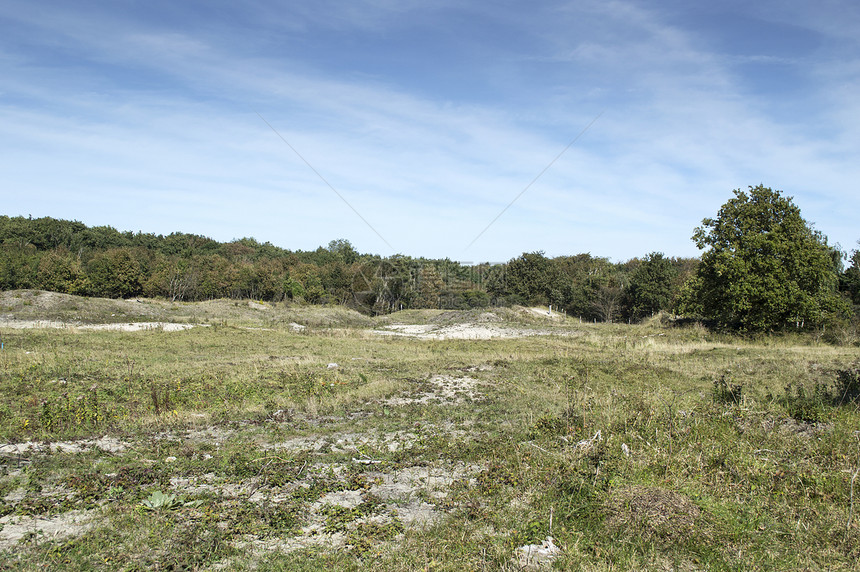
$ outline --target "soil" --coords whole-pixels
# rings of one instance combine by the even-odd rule
[[[93,526],[92,512],[76,510],[48,517],[40,516],[15,516],[11,515],[0,518],[0,550],[8,549],[29,536],[43,540],[48,540],[81,535]]]
[[[394,324],[372,331],[377,335],[401,336],[432,340],[467,339],[483,340],[496,338],[505,339],[542,335],[559,334],[559,332],[552,332],[545,330],[507,327],[484,323],[462,323],[445,326],[440,326],[429,324]],[[561,335],[571,335],[564,331]]]
[[[309,460],[299,479],[282,486],[273,486],[257,476],[237,480],[210,474],[172,477],[163,492],[185,498],[197,494],[210,493],[221,502],[246,503],[267,506],[288,502],[295,490],[312,486],[319,479],[333,476],[342,483],[361,466],[364,484],[358,487],[327,492],[303,509],[304,526],[288,538],[264,539],[248,535],[236,546],[262,552],[268,550],[290,551],[313,546],[342,547],[347,545],[347,531],[366,522],[383,526],[395,523],[404,529],[431,525],[445,515],[444,502],[454,484],[460,482],[476,487],[476,477],[484,467],[457,462],[420,463],[413,466],[387,465],[373,456],[373,451],[408,451],[428,434],[444,434],[452,438],[463,438],[466,432],[453,426],[437,427],[425,424],[413,431],[335,433],[294,437],[285,441],[267,441],[268,430],[250,436],[255,430],[251,424],[232,427],[214,426],[156,433],[136,441],[106,436],[96,439],[56,442],[28,442],[0,445],[0,456],[28,463],[34,455],[102,453],[106,455],[135,455],[135,449],[155,441],[175,441],[191,444],[206,444],[216,450],[235,439],[256,442],[261,458],[308,456]],[[75,510],[51,516],[7,516],[0,520],[0,550],[11,547],[29,536],[48,539],[80,535],[100,523],[101,517],[98,508],[88,511]],[[468,400],[481,400],[480,381],[467,376],[435,375],[411,392],[391,399],[384,405],[394,407],[416,404],[423,405],[452,406]],[[333,507],[351,510],[374,498],[375,507],[371,513],[345,524],[345,530],[330,531],[326,526]],[[27,500],[31,495],[50,496],[57,491],[30,492],[20,488],[9,492],[2,501],[13,507]],[[338,462],[313,462],[314,457],[338,455],[345,460]],[[274,416],[267,423],[287,423],[295,417],[288,414],[281,419]],[[175,457],[145,461],[154,464],[176,463]],[[486,366],[476,366],[469,371],[484,370]]]
[[[0,320],[0,327],[15,329],[44,328],[51,328],[60,329],[65,328],[77,330],[106,331],[119,331],[128,332],[160,330],[166,332],[182,331],[193,328],[195,324],[187,324],[164,322],[140,322],[118,323],[87,324],[37,320]]]

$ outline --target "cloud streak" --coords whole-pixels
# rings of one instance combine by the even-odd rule
[[[696,255],[690,236],[703,217],[712,216],[734,189],[762,183],[787,191],[819,229],[848,248],[857,238],[853,216],[860,208],[856,191],[859,105],[855,97],[860,69],[844,56],[857,53],[857,40],[845,34],[838,17],[810,17],[801,5],[772,25],[804,27],[819,40],[814,54],[727,53],[715,47],[732,40],[731,30],[695,28],[710,16],[670,2],[616,3],[552,3],[527,11],[514,4],[433,5],[367,2],[350,11],[288,5],[281,11],[251,4],[241,11],[226,2],[168,8],[157,4],[141,15],[95,7],[74,13],[58,3],[45,19],[33,5],[13,2],[0,19],[0,29],[12,39],[0,55],[9,70],[0,81],[0,169],[6,184],[5,214],[47,215],[149,232],[195,231],[223,241],[248,235],[289,248],[311,249],[343,236],[363,251],[391,253],[392,247],[411,256],[453,257],[540,172],[577,131],[604,108],[607,115],[560,158],[468,251],[476,260],[503,260],[537,248],[554,255],[588,252],[621,260],[659,249],[669,255]],[[379,232],[374,233],[258,119],[256,110]],[[761,72],[783,81],[787,68],[806,83],[793,89],[770,90]],[[743,15],[754,22],[764,17],[752,7]],[[830,9],[855,13],[848,4],[834,3]],[[464,38],[458,44],[442,43],[454,35]]]

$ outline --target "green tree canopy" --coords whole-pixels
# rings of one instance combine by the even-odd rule
[[[90,284],[90,290],[93,295],[112,298],[126,298],[139,295],[142,291],[141,279],[142,275],[141,266],[128,249],[113,249],[101,252],[92,258],[87,265],[86,274]]]
[[[630,282],[627,292],[629,312],[632,318],[637,320],[660,311],[669,307],[673,292],[673,281],[677,272],[670,259],[665,258],[661,252],[650,253],[646,258],[633,272],[630,277]]]
[[[860,250],[854,250],[850,259],[850,264],[840,276],[840,289],[849,299],[853,305],[860,306]]]
[[[507,293],[514,296],[525,304],[540,305],[546,305],[553,302],[553,291],[558,289],[558,272],[551,259],[546,258],[543,252],[524,253],[523,255],[508,262],[505,279]]]
[[[734,191],[735,196],[722,206],[716,218],[706,218],[695,231],[693,239],[700,249],[706,249],[696,275],[686,291],[687,301],[681,308],[693,308],[722,328],[744,331],[773,331],[796,325],[816,326],[824,322],[842,307],[836,292],[838,259],[822,234],[812,229],[790,197],[785,197],[778,191],[759,185],[747,193],[739,189]]]

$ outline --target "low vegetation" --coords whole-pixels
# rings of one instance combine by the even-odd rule
[[[15,291],[0,293],[0,391],[0,569],[109,570],[519,570],[524,569],[609,570],[856,570],[860,551],[860,364],[855,346],[829,344],[815,333],[744,339],[654,318],[637,325],[579,323],[579,319],[518,307],[470,311],[412,310],[372,318],[342,307],[291,307],[281,304],[228,300],[191,303],[90,299],[44,292]],[[91,326],[131,322],[152,324],[135,332]],[[173,322],[195,327],[172,330]]]

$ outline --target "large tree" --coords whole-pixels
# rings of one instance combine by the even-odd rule
[[[507,264],[504,280],[504,293],[521,303],[531,305],[538,305],[557,304],[562,300],[553,300],[554,293],[560,290],[562,283],[557,268],[552,259],[545,257],[543,252],[523,253],[519,258],[511,259]]]
[[[713,320],[719,327],[747,332],[780,330],[790,326],[818,326],[840,309],[840,300],[836,293],[838,258],[821,233],[812,229],[791,199],[772,189],[760,185],[745,192],[739,189],[734,191],[735,196],[722,206],[716,218],[705,218],[692,237],[699,248],[705,250],[697,274],[687,290],[687,308],[694,307],[707,319]]]
[[[142,282],[143,274],[141,265],[128,249],[120,248],[100,252],[87,263],[86,270],[86,277],[89,283],[89,290],[92,295],[111,298],[128,298],[142,294]]]
[[[652,315],[661,310],[669,308],[673,292],[673,281],[677,272],[670,259],[665,258],[662,253],[655,252],[648,255],[644,261],[633,271],[630,277],[630,283],[626,293],[629,312],[631,317],[636,320]]]

